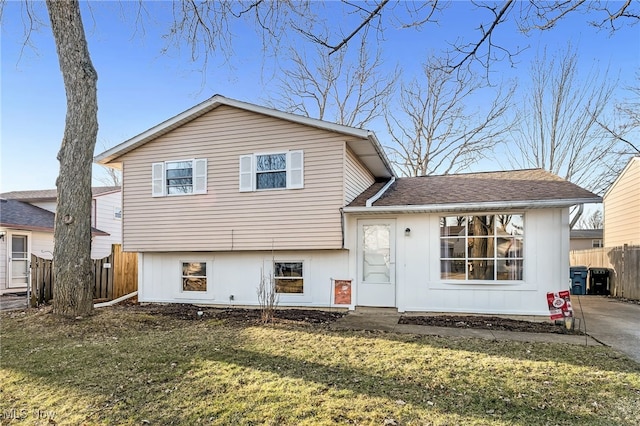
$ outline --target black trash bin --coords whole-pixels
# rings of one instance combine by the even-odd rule
[[[571,287],[570,288],[571,294],[578,295],[582,295],[586,294],[587,281],[588,271],[588,267],[584,266],[575,266],[570,268]]]
[[[610,295],[610,286],[611,270],[607,268],[589,268],[589,279],[588,294],[603,295]]]

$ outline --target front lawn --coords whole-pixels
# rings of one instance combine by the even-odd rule
[[[204,316],[201,320],[188,320],[151,311],[117,307],[97,310],[93,317],[79,320],[58,320],[47,310],[1,314],[0,414],[3,424],[104,424],[139,424],[317,425],[321,424],[426,425],[640,425],[640,366],[608,348],[444,338],[381,333],[329,331],[325,325],[313,325],[292,321],[267,326]]]

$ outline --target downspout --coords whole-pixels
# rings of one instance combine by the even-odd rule
[[[341,220],[341,236],[342,234],[341,248],[344,249],[345,247],[345,226],[344,211],[343,207],[341,207],[339,208]]]
[[[576,224],[580,218],[584,210],[584,204],[579,204],[577,213],[576,213],[574,217],[571,221],[570,226],[570,230],[573,229]]]
[[[372,207],[373,203],[377,201],[387,190],[396,180],[396,176],[393,176],[375,195],[368,199],[365,203],[366,207]]]

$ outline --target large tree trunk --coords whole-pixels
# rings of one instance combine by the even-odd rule
[[[58,195],[54,235],[54,312],[60,316],[72,317],[90,314],[93,308],[93,275],[91,255],[91,170],[98,128],[97,113],[97,74],[91,62],[83,27],[78,1],[66,1],[46,0],[67,98],[67,110],[64,135],[58,157],[60,168],[57,184]]]

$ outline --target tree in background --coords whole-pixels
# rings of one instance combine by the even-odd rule
[[[321,47],[317,46],[312,51],[313,56],[309,57],[295,49],[290,48],[292,68],[283,68],[278,90],[271,103],[277,108],[293,113],[358,128],[362,128],[383,113],[383,106],[389,101],[398,77],[398,71],[387,73],[382,72],[382,62],[379,49],[372,55],[366,35],[361,38],[356,55],[349,55],[348,50],[342,50],[331,56],[327,55]]]
[[[594,210],[593,213],[585,217],[583,216],[578,222],[576,229],[603,229],[604,224],[603,221],[603,215],[601,210]]]
[[[579,74],[577,67],[577,56],[574,50],[569,46],[568,50],[549,57],[545,51],[533,61],[530,72],[531,85],[520,109],[520,118],[517,131],[512,132],[514,144],[517,150],[510,152],[511,160],[517,167],[526,168],[532,167],[545,169],[577,184],[585,186],[595,192],[602,192],[603,175],[593,173],[601,165],[606,165],[619,160],[615,148],[619,142],[610,137],[598,122],[609,120],[605,115],[606,106],[610,103],[615,83],[605,75],[601,76],[591,73],[585,75]],[[609,169],[603,167],[604,173]]]
[[[386,146],[393,164],[406,176],[418,176],[454,173],[463,169],[492,153],[495,146],[502,141],[510,126],[503,118],[509,107],[514,88],[498,89],[485,111],[468,108],[469,100],[476,96],[486,96],[486,92],[490,90],[469,72],[465,70],[454,72],[448,71],[441,60],[434,58],[424,65],[424,76],[401,86],[399,108],[387,109],[385,115],[386,124],[393,143]]]

